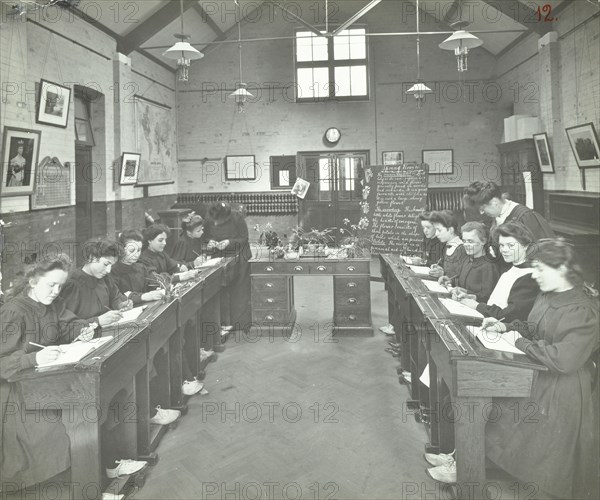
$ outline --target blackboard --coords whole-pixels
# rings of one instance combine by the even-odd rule
[[[423,237],[417,215],[426,209],[428,183],[427,166],[422,164],[409,163],[400,165],[371,166],[365,169],[365,181],[369,187],[367,199],[369,208],[368,215],[372,244],[372,253],[377,254],[384,253],[415,254],[421,254]]]

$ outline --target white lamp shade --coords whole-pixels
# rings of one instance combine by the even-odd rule
[[[244,88],[239,88],[231,94],[228,96],[231,98],[235,98],[237,99],[242,98],[244,99],[248,97],[254,97],[253,95]]]
[[[422,95],[430,93],[433,93],[433,91],[423,83],[415,83],[411,88],[406,91],[406,94],[411,94]]]
[[[468,32],[463,30],[460,30],[455,32],[445,40],[441,43],[439,45],[440,48],[446,50],[454,50],[458,48],[464,48],[471,49],[482,45],[483,41],[477,37]]]
[[[179,41],[172,46],[163,53],[163,56],[170,59],[178,60],[181,58],[192,60],[197,60],[203,58],[204,54],[196,49],[187,42]]]

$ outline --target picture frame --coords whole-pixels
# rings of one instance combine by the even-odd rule
[[[598,137],[593,122],[571,127],[565,129],[567,136],[579,169],[600,167],[600,149]]]
[[[256,180],[256,170],[255,155],[232,155],[230,156],[226,156],[224,160],[225,172],[225,180]]]
[[[311,183],[299,177],[298,177],[295,182],[290,192],[298,197],[298,198],[303,199],[305,198]]]
[[[123,152],[121,159],[120,166],[119,185],[136,185],[139,172],[141,158],[141,154],[137,153],[131,153]]]
[[[296,171],[296,155],[284,155],[280,156],[270,156],[270,170],[271,190],[285,190],[289,189],[294,185],[297,176]]]
[[[41,137],[41,131],[28,129],[10,127],[6,126],[3,133],[0,194],[2,197],[30,195],[35,191],[36,173],[38,162]]]
[[[42,79],[39,86],[38,101],[38,107],[36,117],[36,122],[42,124],[65,128],[67,127],[71,96],[71,89],[53,82]]]
[[[403,151],[383,151],[382,154],[382,165],[394,165],[398,166],[404,164],[404,156]]]
[[[453,160],[453,149],[437,149],[435,150],[422,150],[422,163],[427,164],[429,167],[428,171],[429,175],[438,174],[442,174],[446,175],[454,173]]]
[[[546,133],[533,134],[533,137],[538,159],[539,166],[542,173],[555,173],[552,157],[550,151],[548,137]]]

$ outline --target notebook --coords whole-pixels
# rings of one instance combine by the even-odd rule
[[[416,257],[408,256],[401,255],[400,257],[402,258],[405,263],[411,265],[415,265],[421,262],[421,258],[420,257]]]
[[[426,266],[408,265],[408,266],[412,271],[416,273],[416,274],[429,276],[429,274],[430,268]]]
[[[471,334],[476,338],[487,348],[493,350],[521,354],[525,354],[520,349],[516,348],[514,344],[517,339],[522,337],[517,331],[510,331],[502,333],[484,330],[480,327],[470,326],[465,326]]]
[[[484,317],[481,313],[476,310],[469,307],[455,300],[447,298],[441,298],[439,299],[443,306],[447,309],[449,313],[455,315],[464,316],[483,319]]]
[[[109,327],[112,327],[116,325],[121,325],[126,323],[133,322],[140,316],[143,311],[148,305],[142,305],[122,312],[122,318],[118,321],[110,324]]]
[[[440,284],[434,281],[422,280],[421,281],[426,287],[430,291],[436,293],[445,294],[449,294],[450,292],[447,288]]]
[[[78,341],[70,344],[60,345],[62,352],[56,360],[48,363],[37,365],[37,368],[42,368],[61,365],[77,363],[89,353],[113,339],[113,336],[107,336],[89,340],[91,341],[85,342]]]
[[[212,267],[218,264],[222,261],[223,257],[215,257],[217,258],[212,258],[206,261],[197,267],[197,269]]]

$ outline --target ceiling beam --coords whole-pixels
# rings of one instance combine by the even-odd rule
[[[220,35],[214,40],[207,45],[202,48],[202,53],[207,55],[221,46],[221,44],[215,42],[223,41],[229,38],[232,33],[237,33],[237,23],[236,23],[225,31],[221,31],[222,34]],[[242,18],[240,22],[240,26],[244,27],[243,26],[249,23],[248,18],[252,19],[256,19],[255,15],[261,10],[264,4],[264,1],[258,5],[243,18]],[[202,45],[200,44],[192,44],[195,45]]]
[[[304,20],[286,7],[280,4],[274,0],[267,0],[272,4],[278,7],[282,10],[289,16],[318,36],[327,36],[322,32],[321,31]]]
[[[117,48],[118,52],[127,55],[138,48],[147,41],[175,20],[180,16],[180,1],[169,1],[162,7],[148,18],[122,39]],[[185,12],[196,4],[198,0],[183,0],[183,11]]]
[[[383,0],[371,0],[371,2],[364,7],[351,17],[345,22],[332,32],[334,37],[342,31],[346,29],[362,17]]]
[[[481,1],[496,9],[506,16],[512,19],[540,36],[542,36],[554,29],[551,22],[543,22],[538,21],[538,16],[535,10],[517,0],[504,0],[500,1],[496,0],[483,0]]]
[[[194,8],[200,16],[204,22],[206,22],[211,29],[217,36],[216,40],[218,41],[226,39],[226,35],[215,22],[212,18],[204,9],[199,3],[194,4]]]
[[[460,5],[460,0],[454,0],[454,1],[450,8],[447,12],[442,21],[445,25],[450,25],[456,15]]]

